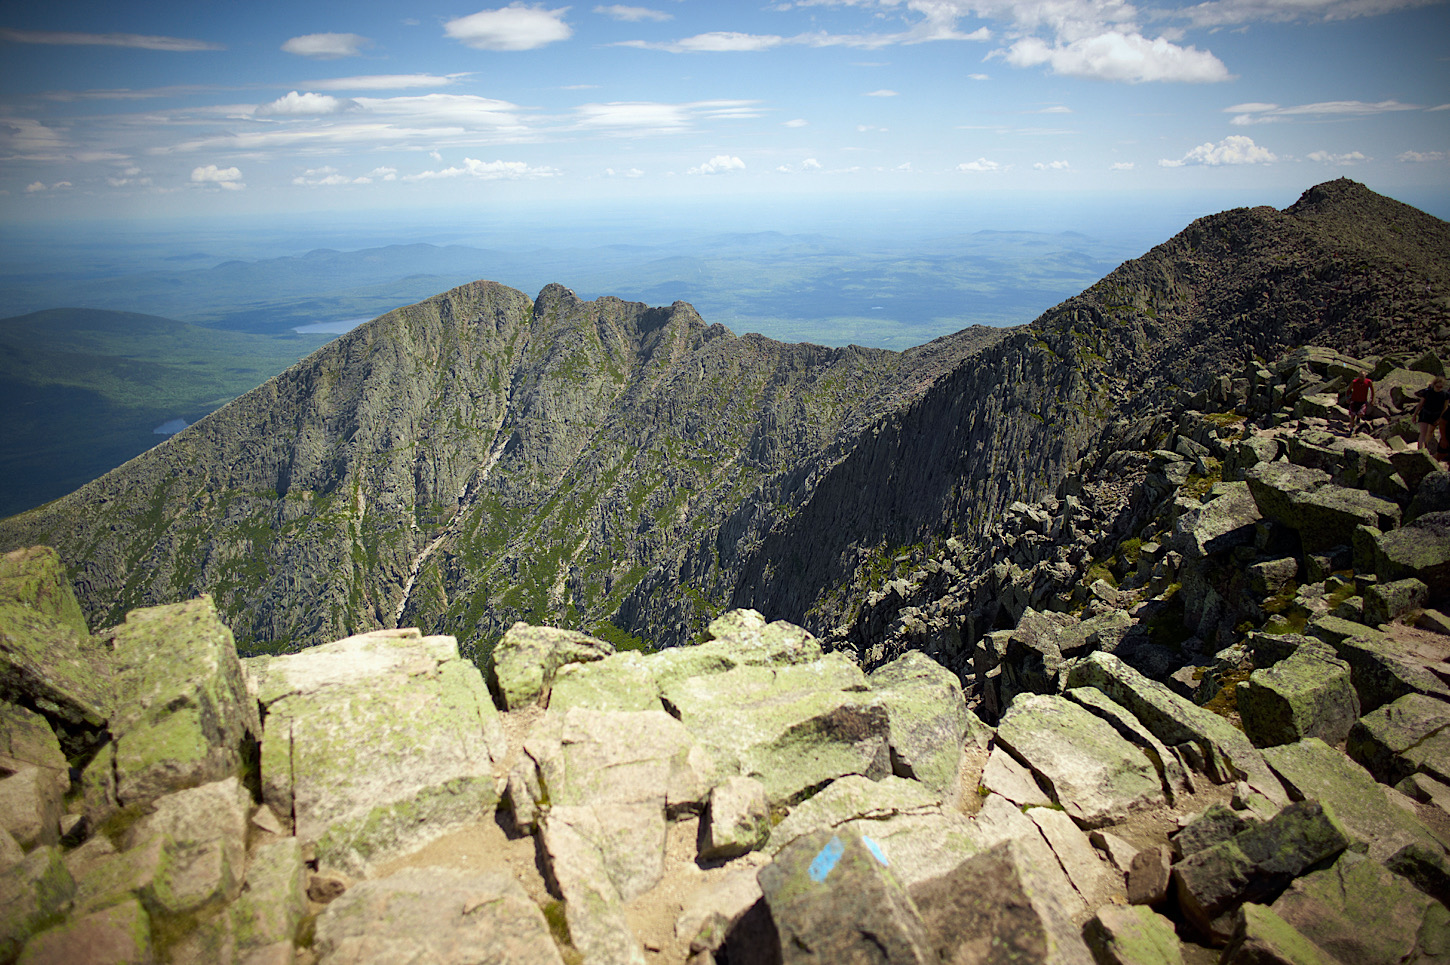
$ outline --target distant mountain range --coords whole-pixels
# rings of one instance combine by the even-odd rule
[[[1450,225],[1344,179],[1311,189],[1290,209],[1237,209],[1196,221],[1180,234],[1018,329],[968,329],[905,352],[785,344],[712,326],[682,301],[662,309],[606,297],[587,301],[554,284],[534,298],[492,282],[474,282],[373,320],[122,467],[55,502],[0,523],[0,550],[43,542],[58,547],[93,626],[117,621],[129,609],[210,592],[245,652],[291,650],[373,628],[406,624],[455,635],[478,656],[517,619],[585,629],[623,644],[679,644],[728,607],[747,606],[824,631],[850,618],[859,592],[909,545],[953,535],[970,545],[1009,505],[1048,493],[1076,462],[1130,435],[1134,418],[1180,392],[1198,390],[1253,352],[1267,357],[1308,341],[1367,356],[1376,344],[1450,350]]]

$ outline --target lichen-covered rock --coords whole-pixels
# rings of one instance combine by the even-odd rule
[[[1341,962],[1320,948],[1282,919],[1269,907],[1254,903],[1245,903],[1236,912],[1232,936],[1219,961],[1223,965],[1350,965]]]
[[[1101,907],[1084,927],[1084,936],[1096,962],[1102,965],[1182,965],[1181,947],[1172,923],[1145,905],[1126,906],[1109,904]]]
[[[245,878],[248,821],[251,805],[250,795],[235,777],[168,795],[155,801],[154,810],[128,830],[125,843],[129,849],[155,838],[163,840],[164,859],[148,894],[167,913],[183,915],[215,900],[232,901],[240,894]]]
[[[315,843],[319,862],[354,875],[388,855],[412,848],[491,814],[498,798],[493,768],[505,745],[497,712],[476,667],[460,658],[453,637],[424,637],[416,630],[391,630],[361,635],[287,656],[248,660],[248,669],[268,716],[260,754],[264,799],[277,815],[293,815],[296,835],[306,844]]]
[[[229,909],[237,947],[244,951],[282,943],[291,944],[296,936],[298,924],[307,913],[306,869],[300,844],[295,837],[286,837],[257,846],[246,872],[245,888]]]
[[[1411,610],[1425,607],[1428,597],[1428,587],[1418,579],[1412,577],[1405,579],[1372,585],[1366,588],[1364,595],[1365,616],[1368,621],[1377,625],[1391,622]]]
[[[56,772],[33,766],[27,766],[4,778],[0,778],[0,826],[23,848],[28,849],[38,845],[53,845],[59,842],[59,822],[63,807],[62,799],[69,783],[58,780]]]
[[[1318,946],[1344,962],[1359,965],[1393,965],[1418,960],[1420,934],[1433,904],[1444,918],[1444,909],[1401,877],[1389,872],[1380,863],[1351,852],[1344,852],[1330,867],[1309,873],[1295,880],[1272,905],[1273,911]]]
[[[480,961],[480,952],[487,951],[487,961],[505,965],[563,965],[543,915],[517,883],[503,873],[467,873],[441,868],[421,868],[402,871],[382,879],[360,882],[328,906],[317,920],[314,948],[320,965],[391,965],[407,961],[426,961],[442,965],[466,965]]]
[[[1203,502],[1194,505],[1178,515],[1169,545],[1189,558],[1201,558],[1253,543],[1256,525],[1263,517],[1246,482],[1222,482],[1214,486]]]
[[[1091,686],[1101,691],[1128,710],[1163,743],[1171,747],[1191,742],[1200,748],[1213,778],[1220,782],[1242,779],[1275,804],[1288,804],[1288,796],[1258,751],[1244,734],[1221,717],[1173,693],[1164,685],[1145,677],[1112,654],[1092,653],[1074,665],[1069,675],[1068,686]]]
[[[1064,695],[1108,723],[1122,736],[1145,754],[1157,772],[1169,803],[1173,804],[1181,794],[1193,794],[1197,788],[1192,776],[1184,766],[1177,752],[1163,743],[1129,711],[1101,691],[1090,687],[1074,687],[1067,690]]]
[[[945,965],[954,965],[997,960],[1041,963],[1045,965],[1089,965],[1094,959],[1073,920],[1075,896],[1066,901],[1059,885],[1042,876],[1043,867],[1017,840],[1005,840],[964,861],[946,875],[914,885],[911,890],[935,950]]]
[[[613,881],[618,879],[637,886],[657,880],[664,844],[662,821],[648,804],[606,806],[602,809],[579,805],[552,806],[542,821],[540,839],[554,884],[564,903],[564,913],[572,943],[583,955],[586,962],[599,962],[605,965],[645,965],[644,951],[624,915],[624,901]],[[612,849],[600,816],[610,820],[609,832],[616,842],[621,831],[627,838]],[[624,859],[610,867],[610,857]]]
[[[1215,802],[1190,821],[1170,838],[1173,859],[1178,860],[1233,837],[1253,824],[1261,823],[1251,815],[1247,815]]]
[[[707,859],[733,858],[762,847],[772,834],[769,805],[763,785],[754,779],[736,776],[725,779],[711,791],[707,822],[703,831],[700,858]]]
[[[1408,694],[1361,717],[1350,730],[1345,750],[1350,757],[1366,769],[1381,783],[1394,785],[1419,770],[1445,781],[1450,778],[1450,708],[1450,704],[1421,694]]]
[[[781,960],[785,965],[880,962],[884,965],[929,965],[939,960],[914,902],[887,867],[883,854],[871,839],[850,828],[814,832],[796,839],[759,873],[759,881],[779,936]]]
[[[1165,804],[1164,792],[1155,768],[1139,749],[1123,739],[1111,726],[1072,701],[1052,695],[1021,695],[1014,700],[998,727],[997,740],[1051,787],[1055,799],[1080,826],[1090,829],[1122,821],[1132,813]]]
[[[73,917],[32,937],[18,960],[17,965],[152,965],[154,960],[149,917],[140,903],[133,898],[101,910]]]
[[[1352,840],[1327,809],[1312,801],[1303,801],[1290,805],[1265,824],[1250,827],[1231,838],[1190,855],[1172,866],[1179,907],[1191,923],[1206,937],[1220,945],[1229,940],[1233,930],[1233,911],[1244,902],[1267,903],[1277,898],[1293,879],[1310,867],[1345,850]]]
[[[1317,737],[1333,745],[1343,741],[1359,715],[1359,701],[1352,684],[1349,665],[1336,657],[1332,648],[1316,642],[1296,649],[1290,656],[1268,668],[1256,670],[1237,686],[1237,704],[1246,734],[1259,747],[1296,742],[1306,737]]]
[[[933,659],[917,651],[912,651],[871,673],[868,678],[873,691],[887,710],[890,718],[890,742],[893,769],[897,775],[920,781],[951,803],[955,803],[963,741],[968,731],[967,710],[959,678]]]
[[[615,652],[612,644],[575,631],[516,623],[493,648],[490,660],[490,671],[496,681],[504,709],[513,710],[538,702],[547,703],[554,678],[560,668],[570,664],[602,660]]]
[[[90,779],[108,782],[107,795],[114,792],[113,806],[144,805],[168,793],[243,773],[243,754],[262,733],[255,699],[248,693],[231,633],[220,620],[209,596],[187,602],[132,611],[110,637],[115,669],[114,706],[110,727],[114,745],[88,766]],[[94,826],[104,817],[104,804],[88,813]]]
[[[58,848],[42,846],[31,851],[21,861],[0,873],[0,961],[12,961],[32,936],[49,925],[65,911],[75,893],[76,887]]]
[[[1429,694],[1450,702],[1450,688],[1420,662],[1416,661],[1382,633],[1358,623],[1329,616],[1320,616],[1309,622],[1309,631],[1330,644],[1338,657],[1350,665],[1352,680],[1360,702],[1361,713],[1367,713],[1408,694],[1415,693]]]
[[[720,673],[684,678],[663,688],[664,698],[686,727],[714,757],[722,773],[738,773],[761,780],[772,803],[787,803],[829,780],[853,773],[877,779],[890,773],[889,714],[870,693],[863,673],[841,655],[828,655],[814,661],[781,666],[741,665]]]
[[[23,694],[28,705],[43,707],[54,722],[79,731],[96,731],[105,725],[110,709],[109,661],[106,653],[93,645],[86,624],[57,554],[49,547],[32,547],[0,555],[0,690],[12,700]],[[83,747],[84,738],[76,738]]]
[[[626,651],[599,660],[566,664],[555,673],[547,700],[550,710],[561,713],[575,707],[606,711],[629,711],[662,710],[658,686],[650,668],[650,658],[634,651]]]
[[[1382,534],[1375,542],[1375,573],[1385,582],[1414,577],[1426,584],[1432,602],[1450,597],[1450,510],[1423,514],[1406,526]]]
[[[1373,858],[1382,861],[1408,843],[1418,843],[1443,852],[1443,848],[1416,818],[1389,800],[1387,796],[1396,792],[1378,783],[1364,770],[1343,754],[1314,737],[1299,742],[1265,749],[1264,756],[1296,798],[1321,801],[1352,837]]]

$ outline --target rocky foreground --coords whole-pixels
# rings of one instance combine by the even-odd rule
[[[701,644],[643,655],[570,631],[516,625],[496,649],[487,680],[450,638],[381,630],[287,656],[240,659],[209,598],[131,612],[121,626],[90,636],[53,551],[8,553],[0,564],[0,823],[0,962],[466,963],[841,962],[1394,963],[1450,961],[1450,719],[1443,633],[1413,659],[1386,643],[1408,628],[1336,619],[1332,635],[1264,634],[1249,646],[1255,668],[1237,688],[1242,728],[1090,643],[1049,669],[1026,660],[1001,665],[996,728],[972,711],[957,675],[911,651],[869,673],[799,628],[742,609],[716,619]],[[1382,597],[1423,601],[1429,591],[1410,587]],[[1415,606],[1413,616],[1445,625],[1445,616]]]

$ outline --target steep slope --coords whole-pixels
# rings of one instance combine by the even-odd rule
[[[110,623],[135,606],[212,593],[244,649],[287,649],[401,621],[457,634],[470,645],[487,644],[517,619],[552,620],[621,636],[607,621],[620,601],[659,560],[673,559],[692,536],[707,534],[760,486],[902,400],[998,332],[972,330],[913,353],[785,345],[707,325],[683,302],[662,310],[608,298],[585,304],[561,286],[548,286],[535,301],[494,283],[478,282],[389,314],[351,333],[172,439],[67,497],[3,523],[3,544],[49,543],[61,549],[93,625]],[[717,611],[719,601],[680,586],[676,605],[681,621],[698,623]]]
[[[1363,356],[1384,348],[1446,353],[1450,346],[1450,224],[1345,179],[1313,187],[1290,209],[1236,209],[1198,220],[1181,233],[963,363],[901,412],[888,415],[845,453],[829,453],[805,472],[819,477],[790,515],[776,522],[740,564],[730,603],[796,621],[823,635],[851,619],[863,589],[888,569],[899,549],[927,540],[958,536],[970,558],[983,532],[1015,500],[1031,502],[1052,491],[1075,462],[1142,441],[1144,414],[1170,404],[1183,392],[1198,392],[1255,356],[1271,359],[1290,347],[1311,342]]]

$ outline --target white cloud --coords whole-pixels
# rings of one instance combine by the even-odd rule
[[[680,132],[690,129],[696,120],[701,118],[722,120],[755,118],[761,115],[756,101],[736,100],[718,100],[674,104],[657,102],[617,102],[584,104],[574,109],[578,125],[584,129],[596,130],[623,136],[639,136]]]
[[[1308,159],[1317,162],[1340,166],[1350,166],[1368,160],[1360,151],[1354,151],[1342,154],[1336,154],[1320,150],[1312,152],[1307,155]]]
[[[1221,166],[1276,162],[1279,158],[1267,149],[1256,145],[1251,138],[1241,135],[1230,135],[1217,144],[1207,143],[1194,148],[1178,160],[1163,159],[1158,162],[1162,167],[1179,167],[1187,165]]]
[[[1041,162],[1034,163],[1033,168],[1039,170],[1065,170],[1070,169],[1070,163],[1065,160],[1057,160],[1045,163]]]
[[[889,89],[881,89],[869,92],[863,96],[873,97],[886,98],[899,96],[897,91]]]
[[[351,33],[316,33],[291,38],[279,48],[285,52],[316,59],[333,59],[358,56],[363,49],[372,46],[372,41],[365,37]]]
[[[117,176],[109,176],[105,179],[109,185],[113,187],[142,186],[149,186],[153,183],[151,177],[142,177],[142,169],[133,165],[121,170]]]
[[[621,177],[633,179],[644,177],[645,172],[637,168],[631,168],[616,172],[613,168],[605,168],[605,174],[609,177]]]
[[[482,180],[529,180],[557,176],[560,172],[550,166],[534,167],[524,162],[499,160],[487,162],[465,157],[464,164],[436,171],[426,171],[402,177],[406,181],[418,181],[468,176]]]
[[[46,190],[46,186],[43,182],[37,181],[26,186],[26,193],[38,193]]]
[[[573,31],[562,19],[568,7],[554,10],[518,3],[500,9],[484,11],[449,21],[445,25],[445,34],[475,49],[497,51],[521,51],[535,49],[570,37]]]
[[[33,119],[10,116],[0,118],[0,160],[57,160],[65,158],[68,144],[62,133]]]
[[[1432,163],[1446,161],[1450,154],[1442,151],[1419,152],[1413,151],[1407,151],[1397,156],[1398,161],[1410,163]]]
[[[985,81],[990,79],[989,75],[982,73],[973,73],[968,75],[968,79],[975,81]]]
[[[239,190],[245,187],[240,170],[235,166],[227,168],[219,168],[214,163],[194,168],[189,179],[193,183],[207,185],[214,185],[229,190]]]
[[[593,12],[611,17],[616,20],[627,22],[638,22],[647,20],[658,22],[664,22],[674,19],[672,14],[643,7],[621,5],[595,6]]]
[[[1216,27],[1258,22],[1333,21],[1380,15],[1433,4],[1437,0],[1295,0],[1287,3],[1280,0],[1211,0],[1179,11],[1192,25],[1200,27]]]
[[[204,41],[190,39],[125,33],[96,33],[0,29],[0,40],[17,43],[52,45],[109,46],[171,52],[188,52],[222,50],[226,49],[223,45]]]
[[[784,122],[784,126],[791,128],[799,128],[808,126],[809,122],[804,119],[797,118]]]
[[[789,174],[795,174],[807,171],[819,171],[823,170],[823,166],[819,160],[815,158],[805,158],[799,165],[784,164],[777,166],[776,171],[780,173]]]
[[[1450,110],[1450,103],[1439,105],[1433,107],[1427,108],[1427,112],[1436,112]]]
[[[1047,114],[1069,114],[1073,113],[1071,109],[1065,106],[1059,105],[1045,108],[1034,113]]]
[[[385,181],[393,181],[397,179],[397,168],[389,166],[383,166],[374,169],[368,173],[367,177],[371,179],[379,179]]]
[[[314,93],[301,93],[295,90],[272,102],[259,106],[256,111],[257,116],[310,116],[334,114],[356,109],[357,103],[349,99]]]
[[[962,163],[957,166],[957,171],[970,172],[994,172],[1004,170],[1004,166],[998,162],[992,161],[985,158],[980,158],[975,161]]]
[[[1220,82],[1232,79],[1226,67],[1213,53],[1190,47],[1183,47],[1161,38],[1149,40],[1139,34],[1108,31],[1097,36],[1051,45],[1036,37],[1021,38],[1004,51],[996,52],[1016,67],[1047,65],[1052,72],[1061,75],[1129,82]]]
[[[1379,102],[1347,101],[1329,101],[1286,107],[1265,103],[1253,103],[1237,105],[1227,108],[1225,112],[1237,114],[1230,122],[1237,126],[1248,126],[1282,121],[1297,116],[1317,117],[1332,116],[1366,116],[1388,113],[1422,110],[1418,105],[1406,104],[1393,100]]]
[[[775,35],[756,35],[733,31],[719,31],[706,33],[683,39],[667,45],[658,45],[660,49],[665,49],[674,52],[746,52],[770,49],[788,43],[785,38]]]
[[[471,75],[467,73],[456,73],[443,76],[423,74],[368,75],[337,78],[310,82],[309,86],[322,90],[390,90],[448,86]]]
[[[1135,168],[1135,162],[1115,162],[1110,166],[1110,170],[1119,171],[1129,171]]]
[[[710,175],[728,172],[734,170],[745,170],[746,164],[738,157],[723,155],[717,155],[701,165],[688,170],[686,174],[699,175]]]

